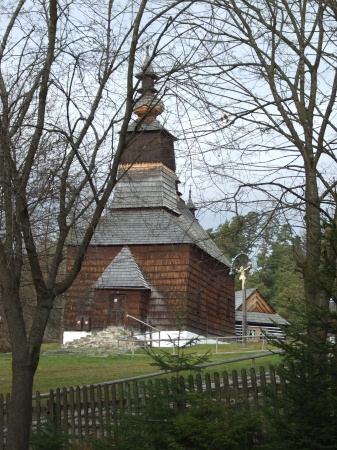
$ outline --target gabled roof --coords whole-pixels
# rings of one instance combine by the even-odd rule
[[[266,325],[275,323],[285,325],[289,325],[289,322],[278,314],[276,312],[272,313],[257,311],[247,311],[247,323]],[[243,291],[241,290],[235,292],[235,318],[236,322],[242,322],[242,310],[238,310],[242,305],[242,297]],[[273,312],[274,310],[268,301],[261,293],[257,288],[246,289],[246,301],[256,292],[263,300],[269,307]]]
[[[237,310],[242,304],[242,290],[235,292],[235,309]],[[246,301],[255,291],[259,290],[256,288],[248,288],[250,289],[246,289]]]
[[[191,212],[187,206],[184,201],[180,200],[178,206],[181,213],[181,217],[177,218],[177,222],[181,228],[185,231],[185,236],[188,237],[189,242],[193,243],[203,250],[211,256],[230,267],[230,263],[217,246],[212,239],[203,228],[195,217]]]
[[[117,288],[140,289],[150,289],[150,288],[131,252],[128,247],[124,247],[117,255],[102,274],[97,280],[92,287],[96,289],[113,289]]]

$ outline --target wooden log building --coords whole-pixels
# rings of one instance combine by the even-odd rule
[[[64,329],[68,331],[82,331],[99,330],[111,325],[117,325],[144,332],[147,324],[160,330],[173,330],[179,328],[202,335],[235,335],[235,308],[234,277],[229,274],[229,263],[199,223],[194,214],[196,209],[190,197],[186,204],[177,189],[179,183],[175,171],[174,136],[160,124],[156,117],[164,110],[163,102],[157,98],[157,91],[154,86],[158,77],[146,56],[142,71],[137,77],[141,79],[140,98],[133,110],[138,117],[128,128],[130,142],[123,155],[118,174],[123,175],[116,187],[110,208],[101,219],[93,237],[80,273],[67,293],[64,317]],[[72,267],[76,238],[68,246],[68,268]]]
[[[257,339],[264,335],[281,339],[285,338],[284,333],[277,325],[281,325],[286,326],[290,325],[288,321],[280,316],[257,288],[251,288],[246,290],[246,295],[247,333],[252,340]],[[235,314],[236,322],[236,336],[242,336],[242,309],[243,291],[241,290],[235,292],[235,304],[236,310]]]

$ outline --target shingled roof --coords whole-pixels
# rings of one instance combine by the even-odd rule
[[[126,171],[119,181],[115,189],[112,207],[115,209],[125,208],[154,207],[163,207],[178,213],[176,193],[176,176],[174,172],[161,163],[152,163],[149,171],[149,164],[143,163],[141,164],[134,164],[130,171],[127,171],[128,166],[121,167],[120,174]]]
[[[140,123],[137,121],[131,121],[127,129],[127,132],[132,132],[137,129],[137,132],[146,131],[161,131],[165,133],[169,136],[176,140],[176,139],[160,122],[156,119],[151,120],[153,121]]]
[[[235,309],[238,309],[242,304],[242,290],[235,292]],[[256,288],[248,288],[250,289],[246,289],[246,300],[258,289]]]
[[[247,322],[252,323],[268,325],[273,325],[273,322],[283,325],[289,325],[288,321],[275,312],[274,314],[266,313],[261,312],[247,311]],[[242,290],[235,292],[235,318],[236,322],[242,322],[242,311],[237,309],[242,305]],[[255,291],[259,290],[256,288],[250,288],[246,290],[246,301]],[[263,297],[265,301],[269,304],[268,300]]]
[[[164,209],[149,208],[139,209],[130,209],[112,210],[105,216],[102,217],[91,241],[91,245],[100,245],[104,246],[113,245],[129,245],[190,244],[194,244],[211,256],[228,266],[231,265],[206,232],[201,226],[198,221],[188,209],[183,201],[178,198],[177,204],[180,216],[178,216]],[[77,235],[73,235],[70,245],[77,245],[82,237],[80,231]]]
[[[102,274],[97,280],[92,287],[98,289],[118,288],[139,289],[150,289],[150,288],[142,273],[129,248],[128,247],[124,247],[117,255]]]
[[[289,325],[289,322],[278,314],[277,313],[273,314],[269,314],[256,312],[250,312],[246,311],[247,319],[247,323],[255,324],[268,325],[273,325],[273,322],[280,325]],[[237,311],[236,309],[235,314],[235,321],[241,323],[242,321],[242,311]]]

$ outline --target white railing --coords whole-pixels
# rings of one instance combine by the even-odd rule
[[[158,344],[159,348],[161,343],[167,343],[172,344],[172,353],[174,356],[176,347],[180,347],[180,342],[186,342],[195,340],[194,346],[203,341],[207,344],[215,344],[215,353],[234,353],[232,352],[219,352],[219,345],[226,345],[231,344],[226,341],[241,341],[243,336],[231,336],[207,337],[185,338],[180,337],[174,338],[152,339],[143,334],[137,334],[123,337],[118,339],[117,349],[117,353],[119,353],[119,342],[124,341],[131,342],[131,353],[133,357],[135,354],[135,348],[140,344],[145,343],[145,345],[151,347],[153,342]],[[260,339],[262,342],[262,346],[261,351],[265,351],[265,342],[268,337],[264,336],[254,337],[248,335],[243,337],[249,341],[249,338],[255,342]],[[252,350],[243,349],[239,352],[248,353],[257,351],[256,349]],[[238,349],[234,352],[237,353]]]

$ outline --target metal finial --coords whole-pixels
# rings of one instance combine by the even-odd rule
[[[191,191],[191,185],[190,183],[189,194],[189,200],[187,201],[192,202]]]
[[[152,66],[150,54],[150,50],[149,52],[150,47],[148,44],[146,47],[146,55],[143,64],[142,69],[143,67],[143,74],[152,76],[155,79],[159,78],[158,77],[155,73],[155,72]]]
[[[194,214],[197,209],[194,204],[192,200],[191,190],[191,186],[190,184],[189,193],[189,198],[186,205],[188,208],[192,213],[194,216]]]

